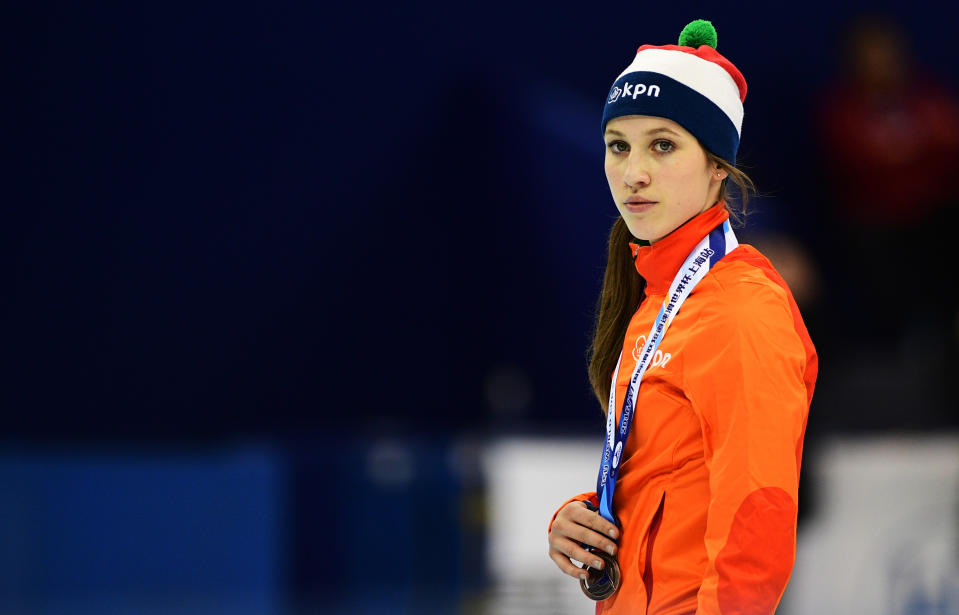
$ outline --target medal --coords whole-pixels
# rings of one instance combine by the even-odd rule
[[[587,571],[587,578],[580,580],[581,589],[588,598],[599,601],[609,598],[618,589],[621,578],[621,572],[617,561],[611,555],[598,550],[590,552],[601,559],[605,566],[601,569],[595,569],[585,564],[581,567]]]
[[[586,596],[593,600],[604,600],[608,598],[618,589],[621,579],[621,572],[617,561],[614,557],[599,549],[586,545],[581,545],[589,552],[603,561],[603,569],[596,569],[584,564],[580,567],[587,571],[587,578],[580,581],[581,589]],[[598,512],[599,508],[587,501],[585,505],[590,511]]]
[[[607,411],[606,438],[597,480],[598,513],[605,519],[617,525],[613,511],[613,497],[621,459],[629,433],[642,378],[669,327],[681,306],[697,284],[723,256],[738,246],[738,241],[727,220],[715,228],[694,247],[676,274],[648,335],[646,343],[631,376],[623,403],[618,427],[616,423],[616,389],[622,356],[621,352],[613,374]],[[615,559],[597,549],[594,554],[605,562],[604,569],[597,570],[584,566],[588,573],[587,580],[581,580],[581,589],[592,600],[606,600],[617,590],[621,579],[619,566]]]

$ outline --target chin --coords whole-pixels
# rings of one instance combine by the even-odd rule
[[[632,236],[636,238],[647,241],[651,241],[660,237],[664,234],[657,234],[657,229],[650,228],[648,225],[638,225],[634,223],[631,224],[627,219],[626,225]]]

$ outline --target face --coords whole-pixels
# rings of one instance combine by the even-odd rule
[[[606,144],[605,171],[614,202],[633,236],[653,242],[660,240],[691,218],[707,209],[718,200],[719,188],[727,173],[716,164],[709,161],[705,151],[694,136],[677,123],[666,118],[633,115],[614,118],[607,123],[604,139]]]

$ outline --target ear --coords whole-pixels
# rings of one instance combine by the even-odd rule
[[[714,179],[718,181],[722,181],[728,177],[728,172],[718,165],[715,165],[712,175]]]

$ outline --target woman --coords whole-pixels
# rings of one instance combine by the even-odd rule
[[[715,50],[716,34],[710,23],[698,19],[684,29],[678,45],[640,47],[633,62],[615,81],[604,108],[605,172],[619,215],[613,227],[589,370],[591,384],[607,415],[607,435],[596,492],[578,495],[560,508],[549,527],[549,555],[562,571],[578,579],[597,604],[597,612],[612,615],[623,613],[773,613],[783,593],[794,561],[798,484],[803,435],[817,371],[817,356],[790,291],[768,260],[751,246],[738,244],[727,219],[726,184],[730,178],[745,192],[750,180],[735,167],[747,83],[735,66]]]

